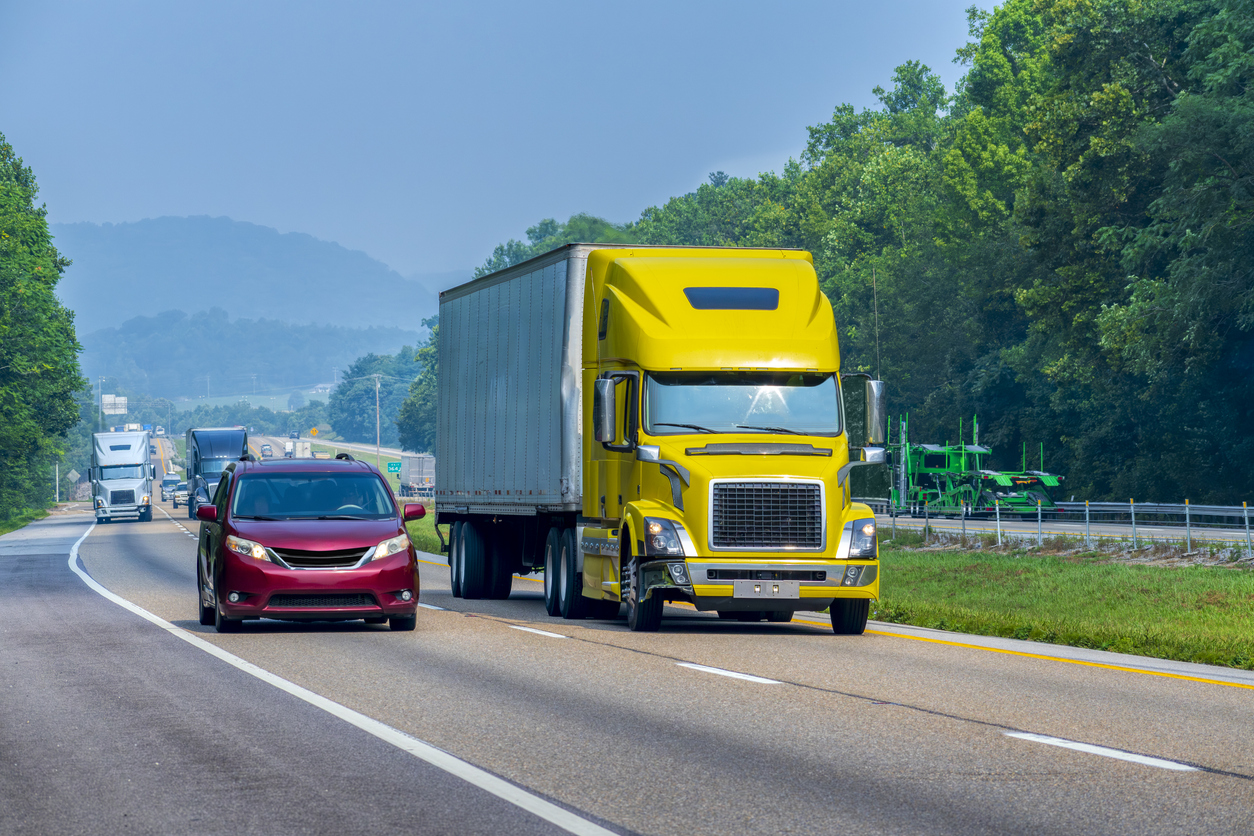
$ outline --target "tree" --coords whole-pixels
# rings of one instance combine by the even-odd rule
[[[371,353],[359,358],[350,365],[342,381],[332,393],[328,405],[328,418],[334,432],[349,441],[372,442],[376,439],[376,417],[378,421],[379,436],[383,444],[394,445],[398,440],[395,420],[410,385],[421,370],[413,349],[407,346],[395,355],[378,355]],[[376,416],[376,378],[379,412]]]
[[[47,228],[45,207],[34,204],[39,191],[32,171],[16,156],[11,145],[0,134],[0,519],[9,519],[27,509],[40,507],[52,497],[52,461],[61,453],[64,433],[78,421],[79,410],[75,395],[87,385],[79,372],[77,354],[80,349],[73,326],[73,314],[61,305],[53,290],[69,261],[57,253]]]
[[[301,409],[307,402],[303,392],[296,390],[289,395],[288,402],[288,406],[289,410],[294,411]]]
[[[423,370],[410,386],[407,396],[396,417],[398,436],[402,449],[417,452],[434,452],[437,434],[436,411],[438,392],[439,358],[438,353],[438,340],[439,327],[438,316],[422,322],[430,331],[429,339],[417,352],[417,360]]]

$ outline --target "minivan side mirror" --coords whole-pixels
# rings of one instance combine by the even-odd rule
[[[603,443],[612,443],[616,441],[616,429],[615,425],[617,416],[615,390],[615,381],[611,379],[599,379],[594,381],[593,423],[595,441]]]
[[[418,504],[406,504],[403,513],[405,522],[421,519],[426,516],[426,511],[425,506]]]
[[[210,504],[201,504],[196,509],[196,516],[198,520],[205,522],[217,522],[217,506]]]

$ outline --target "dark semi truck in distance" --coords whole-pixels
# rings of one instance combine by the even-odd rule
[[[188,486],[188,515],[190,519],[195,519],[197,505],[213,501],[214,494],[222,473],[228,463],[238,460],[248,453],[247,431],[242,427],[225,428],[193,428],[186,431],[186,479]]]

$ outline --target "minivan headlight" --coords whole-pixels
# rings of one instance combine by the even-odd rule
[[[266,553],[265,549],[261,544],[242,538],[230,534],[226,539],[226,544],[228,548],[237,554],[244,557],[250,557],[254,559],[269,561],[269,557]]]
[[[410,543],[408,536],[405,533],[383,541],[378,544],[371,559],[375,560],[403,552],[407,550]]]

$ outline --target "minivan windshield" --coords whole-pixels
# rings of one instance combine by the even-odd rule
[[[765,433],[834,436],[841,432],[841,415],[839,385],[833,373],[754,372],[661,373],[646,375],[643,422],[646,432],[652,435],[704,433]]]
[[[101,475],[101,480],[137,479],[145,477],[146,466],[142,464],[128,464],[126,465],[109,465],[100,467]]]
[[[397,516],[387,489],[379,478],[369,473],[261,473],[243,475],[235,491],[231,508],[233,516],[238,519],[286,520],[294,519],[384,519]]]

